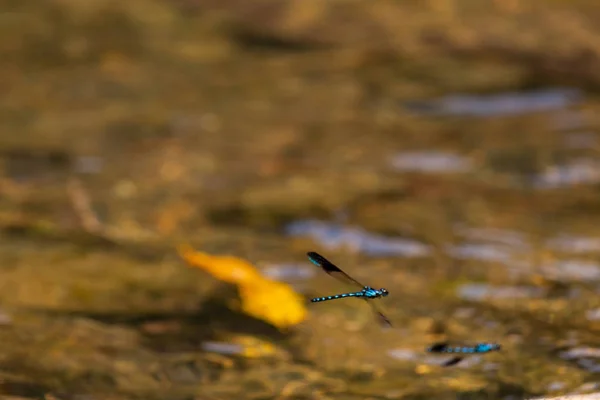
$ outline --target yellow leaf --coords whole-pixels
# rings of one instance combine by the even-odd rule
[[[248,262],[239,258],[231,256],[215,256],[195,250],[190,245],[179,245],[178,250],[181,257],[191,266],[199,268],[204,270],[220,280],[237,285],[252,282],[263,278],[255,267]]]
[[[264,279],[254,281],[254,282],[240,286],[241,308],[243,312],[254,317],[265,321],[279,328],[286,328],[297,324],[303,321],[307,315],[307,311],[304,303],[304,299],[288,285],[284,283],[270,280]]]
[[[257,269],[247,261],[231,256],[215,256],[194,250],[190,245],[179,245],[178,251],[182,258],[190,265],[202,269],[218,279],[238,286],[240,295],[240,310],[246,314],[269,323],[279,328],[284,329],[302,322],[308,316],[303,297],[294,291],[292,287],[285,283],[276,281],[263,277]]]

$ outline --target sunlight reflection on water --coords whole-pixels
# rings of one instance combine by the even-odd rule
[[[550,111],[565,109],[584,100],[582,92],[576,89],[568,88],[555,88],[522,92],[510,92],[488,95],[451,95],[429,101],[405,103],[406,108],[418,114],[441,116],[453,116],[484,117],[518,115],[528,113]]]
[[[591,260],[565,259],[546,262],[536,267],[523,256],[532,249],[526,235],[515,231],[501,229],[473,228],[458,225],[454,231],[470,241],[454,245],[448,245],[444,249],[447,254],[455,259],[497,263],[502,264],[519,274],[541,272],[554,279],[577,280],[587,281],[600,280],[600,263]],[[371,256],[394,256],[408,258],[427,257],[433,255],[433,247],[413,239],[389,237],[372,233],[361,228],[315,220],[302,220],[290,223],[285,230],[287,235],[293,237],[309,237],[328,250],[345,248]],[[546,241],[546,248],[550,250],[580,254],[600,252],[600,239],[563,234]],[[268,271],[270,275],[295,275],[284,272],[285,265]],[[295,271],[299,279],[311,277],[311,272]],[[287,266],[287,270],[295,267]]]

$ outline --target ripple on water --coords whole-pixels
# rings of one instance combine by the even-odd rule
[[[239,344],[219,342],[215,342],[207,341],[208,342],[203,342],[201,346],[204,351],[208,352],[221,354],[228,355],[241,355],[244,351],[244,347]]]
[[[586,347],[576,347],[559,353],[559,357],[560,357],[566,360],[571,360],[581,358],[600,358],[600,348]]]
[[[73,167],[76,172],[83,174],[97,174],[101,173],[103,169],[105,164],[105,160],[103,158],[95,156],[80,156],[75,158]]]
[[[546,293],[546,290],[542,288],[526,286],[493,286],[488,284],[472,283],[459,286],[457,290],[458,297],[468,300],[475,301],[487,299],[505,299],[509,298],[513,299],[522,298],[537,298],[544,297]]]
[[[417,241],[409,239],[387,237],[382,235],[372,234],[361,228],[356,228],[346,227],[336,224],[313,220],[305,220],[291,223],[285,229],[287,235],[292,236],[307,236],[312,238],[327,249],[335,249],[343,247],[349,248],[357,252],[361,252],[368,255],[379,256],[389,256],[393,255],[407,257],[423,257],[431,254],[431,250],[429,246]]]
[[[472,169],[472,163],[468,158],[453,154],[436,151],[416,151],[414,152],[407,152],[398,154],[391,159],[391,166],[398,171],[407,171],[427,173],[456,173],[468,171]]]
[[[576,391],[579,392],[583,392],[594,391],[600,389],[600,382],[587,382],[578,387]]]
[[[593,360],[587,359],[579,359],[581,360],[577,360],[577,364],[581,367],[589,371],[589,372],[596,373],[600,372],[600,364]]]
[[[290,263],[290,264],[283,263],[279,264],[270,264],[262,268],[261,272],[263,276],[276,280],[283,281],[289,281],[306,280],[311,278],[316,275],[316,269],[307,267],[303,264]]]
[[[415,361],[419,359],[419,357],[416,351],[411,349],[403,348],[399,348],[397,349],[392,349],[387,352],[388,355],[393,358],[400,360],[411,361]]]
[[[577,253],[587,253],[600,252],[600,238],[596,237],[590,237],[578,236],[562,234],[547,241],[547,247],[557,251]]]
[[[598,139],[598,135],[594,132],[574,132],[565,135],[565,145],[570,149],[588,149],[597,146],[599,142]]]
[[[536,112],[551,111],[565,109],[582,101],[584,96],[578,89],[570,88],[555,88],[522,92],[508,92],[490,95],[452,95],[429,101],[404,103],[406,108],[418,114],[443,116],[485,117],[519,115]]]
[[[480,227],[469,227],[458,223],[453,229],[456,234],[470,240],[484,241],[501,244],[521,249],[529,249],[531,246],[527,239],[526,235],[524,233],[512,230],[496,228]]]
[[[470,260],[508,263],[512,257],[509,249],[503,248],[499,246],[491,244],[467,243],[459,245],[447,247],[446,252],[452,257],[463,260]]]
[[[594,184],[600,182],[600,162],[596,160],[587,158],[580,158],[561,165],[557,165],[549,166],[546,170],[539,174],[532,177],[531,183],[534,188],[541,189],[553,189],[585,184]]]
[[[524,258],[523,254],[531,249],[531,245],[522,234],[514,231],[482,228],[461,228],[457,231],[464,236],[470,237],[472,241],[448,246],[443,249],[451,257],[461,260],[468,260],[503,264],[514,274],[542,273],[550,278],[586,281],[600,280],[600,263],[588,260],[565,259],[544,264],[538,268]],[[396,256],[410,258],[432,256],[432,247],[414,239],[389,237],[371,233],[362,228],[352,227],[316,220],[300,220],[287,225],[285,229],[287,235],[294,237],[310,237],[326,249],[347,248],[371,256]],[[585,251],[590,252],[600,245],[600,240],[592,238],[560,236],[548,241],[547,247],[581,253]],[[280,266],[266,271],[267,274],[283,279],[308,278],[310,273],[291,266]]]
[[[570,131],[578,129],[583,129],[590,125],[590,119],[587,113],[581,110],[572,110],[565,110],[561,112],[557,113],[552,116],[552,127],[559,131]]]
[[[553,279],[564,280],[595,281],[600,279],[600,266],[597,262],[577,260],[564,260],[542,265],[541,270],[544,275]]]
[[[600,308],[595,308],[597,309],[589,310],[586,313],[586,318],[591,321],[596,321],[600,320]]]
[[[564,382],[560,382],[556,381],[551,383],[547,386],[547,390],[550,391],[557,391],[561,390],[566,387],[566,384]]]
[[[481,242],[487,242],[509,246],[512,248],[520,250],[530,250],[532,246],[525,233],[519,232],[514,230],[482,227],[469,227],[458,223],[454,228],[454,233],[466,239]],[[562,252],[579,253],[591,253],[600,252],[600,237],[591,237],[563,233],[547,240],[545,244],[546,248]]]
[[[371,233],[361,228],[353,228],[321,221],[306,220],[293,222],[286,227],[286,234],[293,237],[300,236],[310,237],[329,250],[344,247],[369,255],[384,256],[423,257],[432,255],[431,247],[415,240],[403,238],[388,237]],[[465,243],[460,245],[448,246],[445,251],[451,256],[460,259],[468,259],[480,261],[502,262],[508,263],[512,256],[510,250],[507,246],[499,246],[494,244],[476,243]]]
[[[597,359],[600,358],[600,348],[586,347],[576,347],[559,353],[559,357],[570,361],[574,361],[582,368],[590,372],[595,373],[600,372],[600,363],[597,362]]]

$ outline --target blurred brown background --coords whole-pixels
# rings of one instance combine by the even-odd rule
[[[595,391],[598,380],[598,284],[600,280],[600,157],[596,92],[600,84],[600,5],[597,1],[521,0],[344,0],[226,0],[30,1],[0,0],[0,392],[8,399],[352,399],[483,398],[516,399],[537,395]],[[233,255],[254,262],[265,274],[288,282],[306,297],[338,293],[345,289],[306,262],[305,251],[319,250],[359,279],[392,292],[383,302],[396,329],[386,333],[375,327],[365,304],[349,301],[310,306],[310,318],[291,332],[283,332],[230,310],[235,290],[182,263],[174,248],[184,242],[209,253]],[[470,358],[456,368],[444,369],[423,348],[439,339],[458,343],[499,342],[503,352]],[[253,346],[278,349],[271,355],[251,358],[241,350],[211,351],[206,342],[239,343],[240,338],[261,341]]]

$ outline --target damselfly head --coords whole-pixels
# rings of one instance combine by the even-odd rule
[[[389,294],[388,290],[384,288],[380,288],[382,289],[379,289],[379,291],[382,297],[388,296]]]
[[[498,351],[501,349],[501,345],[496,343],[481,343],[477,345],[479,351],[484,352],[494,351]]]

